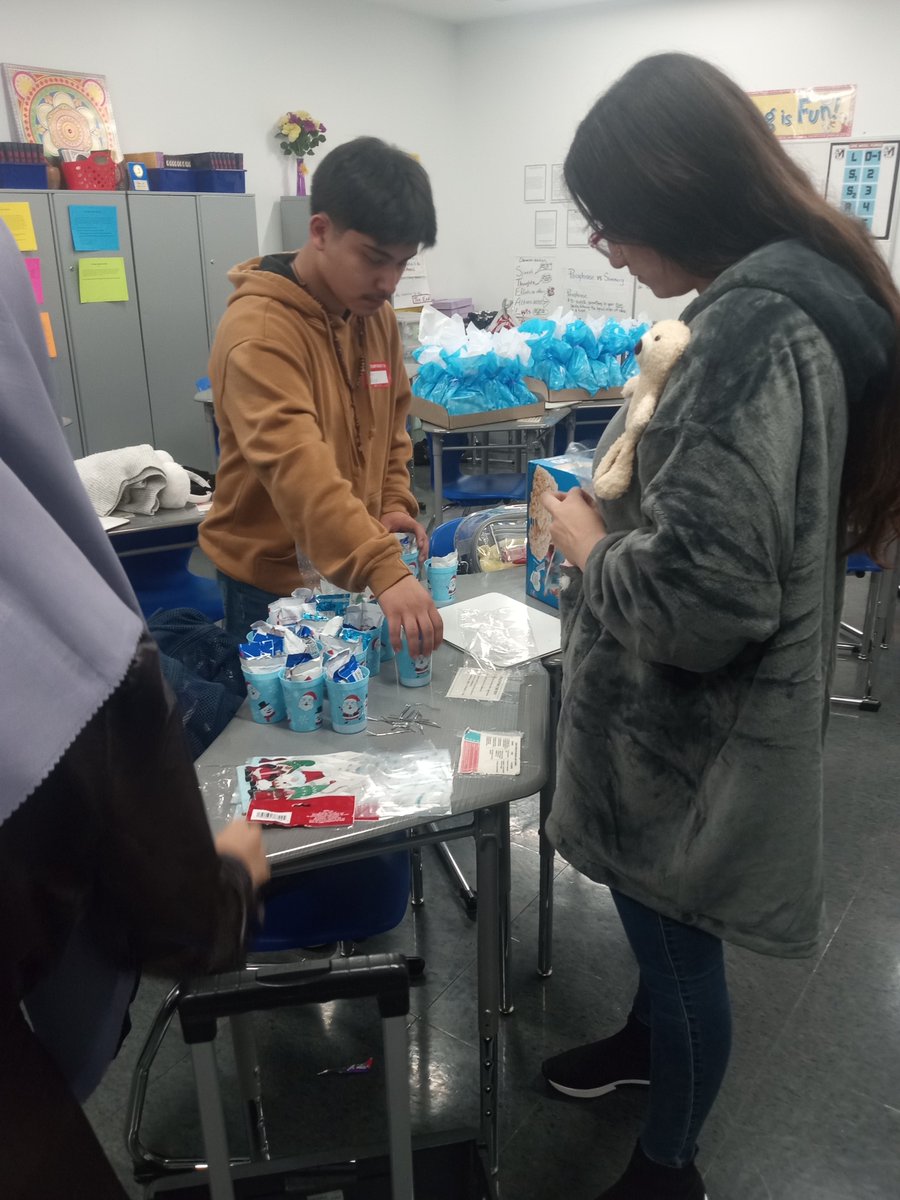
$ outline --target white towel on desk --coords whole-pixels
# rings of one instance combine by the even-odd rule
[[[190,473],[174,461],[169,453],[145,444],[97,453],[75,461],[75,465],[95,512],[102,517],[117,509],[147,515],[155,514],[159,508],[181,508],[188,502],[190,495]]]

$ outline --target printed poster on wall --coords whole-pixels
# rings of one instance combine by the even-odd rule
[[[397,285],[392,301],[394,308],[399,309],[420,307],[431,302],[432,294],[429,285],[425,264],[421,255],[417,254],[408,260],[407,265]]]
[[[826,189],[826,199],[837,207],[863,221],[875,240],[889,240],[891,233],[891,219],[897,184],[900,141],[878,141],[834,143],[831,148]]]
[[[756,91],[747,93],[763,115],[774,134],[780,139],[839,138],[851,136],[857,87],[854,83],[838,85]]]

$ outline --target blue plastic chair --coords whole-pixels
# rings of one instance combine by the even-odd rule
[[[403,833],[387,835],[380,841],[393,848],[377,856],[313,870],[269,883],[264,894],[265,912],[263,926],[249,944],[249,952],[277,952],[333,942],[351,943],[389,931],[402,921],[410,898],[410,856]],[[134,1071],[126,1116],[126,1141],[137,1173],[194,1169],[198,1164],[196,1159],[166,1157],[142,1144],[140,1128],[150,1071],[181,997],[182,985],[178,984],[166,995],[151,1024]],[[229,1018],[248,1133],[255,1157],[267,1157],[267,1140],[262,1109],[258,1064],[250,1012]]]
[[[451,553],[454,548],[454,535],[462,519],[462,517],[451,519],[436,527],[431,534],[429,551],[431,557],[441,557]]]
[[[185,545],[186,527],[175,526],[118,535],[112,542],[135,592],[144,616],[148,618],[160,609],[191,608],[199,611],[215,623],[224,617],[224,609],[218,584],[213,580],[192,574],[188,565],[194,544]],[[138,549],[142,553],[127,553]]]
[[[467,508],[488,506],[504,502],[525,500],[528,476],[524,473],[508,472],[472,474],[463,474],[461,468],[461,457],[468,444],[468,435],[450,433],[439,439],[442,449],[443,482],[442,491],[444,504],[458,505]],[[436,447],[434,435],[429,434],[429,453],[433,464]]]

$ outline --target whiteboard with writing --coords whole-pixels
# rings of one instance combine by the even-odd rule
[[[633,310],[634,280],[627,270],[613,268],[600,254],[590,259],[580,255],[576,265],[568,265],[566,269],[565,292],[562,301],[564,309],[570,309],[577,316],[582,318],[603,315],[622,317],[631,317]]]
[[[555,256],[520,256],[515,261],[515,284],[513,300],[509,310],[520,320],[546,316],[562,302],[559,297],[558,267]]]

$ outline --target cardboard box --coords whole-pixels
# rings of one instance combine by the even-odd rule
[[[413,395],[410,410],[410,414],[419,418],[423,421],[447,430],[466,429],[487,425],[543,416],[545,411],[544,399],[537,393],[534,403],[486,411],[452,415],[442,406]],[[538,382],[527,378],[524,382],[530,391],[534,391],[533,385]]]
[[[583,402],[620,404],[623,397],[623,391],[622,387],[616,388],[601,389],[592,394],[585,389],[575,388],[562,389],[550,391],[542,380],[528,380],[529,386],[534,385],[533,389],[538,394],[542,394],[547,407],[575,406]]]
[[[545,491],[568,491],[575,487],[589,486],[592,458],[587,456],[575,460],[570,454],[552,458],[531,460],[528,465],[527,495],[528,513],[526,573],[526,594],[558,609],[559,599],[560,569],[565,555],[552,546],[549,515],[540,502],[540,495]]]

